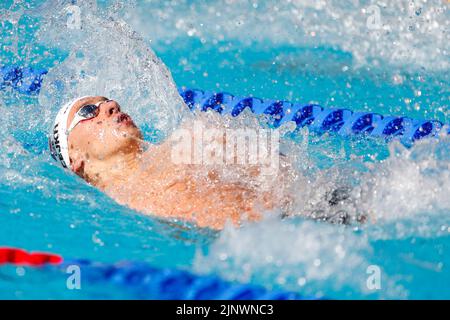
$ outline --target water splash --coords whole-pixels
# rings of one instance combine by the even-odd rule
[[[390,156],[384,161],[370,164],[352,191],[352,201],[342,203],[340,208],[352,214],[363,212],[369,216],[365,223],[348,227],[319,223],[297,218],[291,218],[284,221],[274,218],[274,213],[268,213],[265,221],[238,229],[229,226],[209,248],[206,252],[198,252],[195,262],[195,269],[199,272],[217,272],[230,280],[253,281],[275,287],[282,287],[316,296],[323,295],[322,287],[329,288],[328,293],[337,298],[365,297],[378,298],[401,298],[430,296],[444,280],[445,251],[436,244],[450,236],[450,205],[448,196],[450,192],[449,141],[444,135],[440,140],[427,140],[419,143],[411,149],[407,149],[396,143],[390,145]],[[339,186],[338,180],[326,180],[326,170],[318,171],[317,179],[292,195],[301,199],[304,194],[311,195],[296,203],[298,212],[317,207],[326,188]],[[367,286],[367,269],[371,264],[380,267],[383,275],[383,286],[381,290],[370,290]],[[415,273],[428,272],[429,285],[423,287],[421,293],[411,290],[418,278],[406,277],[415,268]],[[386,248],[391,248],[389,261],[383,260]],[[416,253],[405,253],[404,241],[409,249]],[[323,210],[331,210],[330,206],[325,206]],[[426,242],[431,238],[438,242]]]
[[[392,220],[430,213],[437,215],[445,214],[450,211],[450,170],[450,140],[446,135],[441,137],[440,141],[430,140],[418,142],[413,148],[408,149],[395,142],[390,145],[391,156],[381,164],[377,166],[370,181],[364,186],[364,192],[371,195],[364,206],[375,214],[374,219]]]
[[[390,145],[391,156],[381,163],[374,166],[357,193],[357,206],[362,210],[367,212],[372,222],[369,229],[374,239],[404,239],[409,237],[418,236],[427,238],[448,236],[448,230],[446,226],[450,224],[450,204],[448,195],[450,194],[450,165],[449,138],[444,133],[439,140],[430,139],[418,142],[413,148],[407,149],[396,142]]]
[[[371,67],[386,63],[400,68],[445,70],[449,68],[448,51],[449,35],[448,2],[439,0],[425,0],[382,2],[376,0],[318,1],[312,2],[307,0],[261,1],[224,0],[211,3],[195,3],[185,0],[167,2],[162,5],[158,2],[147,2],[141,7],[127,10],[125,15],[135,28],[153,40],[154,44],[173,45],[183,37],[197,38],[204,44],[217,44],[223,41],[231,41],[235,40],[248,45],[270,43],[277,45],[284,44],[303,47],[332,46],[351,53],[357,65]],[[148,11],[153,13],[150,17]]]
[[[367,268],[375,262],[372,257],[373,251],[366,235],[355,234],[351,230],[326,224],[319,224],[309,221],[299,221],[295,223],[269,218],[261,223],[252,225],[248,225],[241,229],[227,228],[211,246],[207,253],[198,252],[195,262],[195,268],[197,272],[217,273],[230,280],[246,282],[250,281],[263,283],[273,288],[286,288],[309,296],[320,297],[327,295],[337,298],[348,298],[362,296],[383,298],[394,297],[400,298],[406,296],[406,291],[385,274],[383,280],[385,286],[382,291],[371,292],[367,286]],[[326,286],[327,292],[323,291]]]
[[[67,1],[59,1],[40,8],[36,13],[42,15],[43,22],[36,37],[49,47],[55,47],[68,53],[67,59],[50,70],[44,81],[39,100],[42,105],[49,106],[52,113],[64,103],[72,98],[87,95],[103,95],[117,100],[134,118],[139,125],[149,124],[155,129],[161,131],[163,137],[172,131],[187,109],[181,99],[169,71],[137,33],[132,30],[124,21],[113,18],[105,10],[98,8],[95,1],[84,1],[77,4],[81,20],[79,25],[68,25],[67,11],[69,7]]]

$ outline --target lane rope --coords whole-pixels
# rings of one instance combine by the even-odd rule
[[[298,128],[307,127],[311,130],[317,132],[332,131],[344,136],[355,135],[365,135],[384,138],[388,141],[398,137],[404,145],[409,146],[415,141],[427,137],[436,137],[444,125],[441,121],[435,120],[414,119],[402,116],[387,116],[371,112],[357,112],[344,108],[327,108],[314,104],[302,104],[279,100],[263,99],[252,97],[237,97],[227,92],[209,92],[197,89],[179,88],[180,94],[189,108],[206,111],[211,109],[223,114],[230,114],[237,117],[245,108],[256,114],[263,114],[268,116],[268,120],[275,128],[288,121],[295,122]],[[0,68],[0,89],[11,87],[23,94],[33,95],[38,94],[47,71],[43,69],[36,69],[28,67],[4,66]],[[450,127],[446,133],[450,134]]]
[[[178,91],[190,109],[199,109],[203,111],[214,110],[222,114],[230,114],[235,117],[247,109],[255,114],[266,115],[270,124],[277,127],[288,121],[296,122],[297,128],[308,127],[311,131],[322,132],[332,131],[343,136],[356,135],[365,135],[384,138],[388,140],[398,137],[405,145],[409,145],[415,141],[427,137],[437,136],[443,126],[442,122],[435,120],[421,120],[400,116],[385,116],[371,112],[357,112],[344,108],[325,108],[316,104],[301,104],[278,100],[262,99],[254,97],[236,97],[229,93],[223,92],[208,92],[197,89],[182,88]]]
[[[61,264],[63,260],[61,256],[49,253],[35,252],[28,252],[22,249],[5,247],[0,247],[0,266],[10,264],[16,266],[27,266],[38,267],[48,265],[56,265]]]

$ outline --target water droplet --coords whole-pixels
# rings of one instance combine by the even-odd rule
[[[23,276],[26,274],[26,270],[22,267],[18,267],[17,269],[16,267],[16,273],[17,275],[22,277]]]
[[[306,278],[302,277],[300,278],[299,278],[297,282],[299,286],[304,286],[306,283]]]

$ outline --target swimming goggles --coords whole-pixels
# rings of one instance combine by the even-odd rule
[[[95,104],[89,104],[85,105],[79,109],[76,113],[72,122],[67,131],[67,135],[68,134],[73,130],[76,125],[82,121],[92,119],[98,116],[98,115],[100,111],[100,104],[108,102],[112,100],[105,100],[99,102]]]

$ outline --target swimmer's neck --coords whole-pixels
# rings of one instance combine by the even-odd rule
[[[91,173],[88,174],[91,178],[89,182],[99,188],[104,190],[108,188],[117,187],[127,182],[140,171],[143,151],[140,148],[132,151],[134,152],[120,153],[114,155],[100,161],[91,161],[90,168]]]

